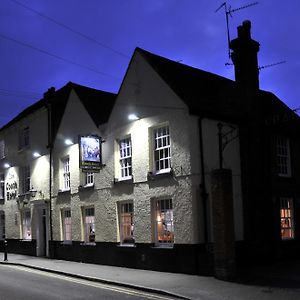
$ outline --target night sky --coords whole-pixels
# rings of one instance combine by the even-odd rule
[[[0,11],[0,64],[1,68],[0,93],[0,128],[25,108],[42,98],[43,93],[52,86],[58,89],[70,81],[105,91],[117,92],[135,47],[140,47],[149,51],[182,63],[234,79],[234,70],[232,66],[225,66],[229,61],[228,57],[226,27],[224,7],[215,14],[215,10],[225,1],[218,0],[73,0],[1,0]],[[260,89],[272,91],[292,109],[300,107],[300,24],[299,20],[300,8],[300,0],[281,1],[277,0],[261,0],[258,4],[235,12],[229,19],[230,35],[232,39],[236,37],[236,27],[248,18],[252,23],[252,38],[260,42],[259,65],[264,66],[284,61],[287,62],[260,70]],[[232,0],[226,3],[235,9],[257,1]]]

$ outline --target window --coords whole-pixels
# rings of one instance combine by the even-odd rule
[[[5,238],[5,213],[2,209],[0,212],[0,240],[4,240]]]
[[[276,142],[277,163],[277,172],[279,176],[284,176],[288,177],[291,176],[290,158],[289,139],[285,137],[280,136],[280,138],[278,135]]]
[[[173,217],[172,200],[170,199],[162,199],[164,200],[159,200],[155,201],[155,218],[156,243],[157,245],[166,246],[172,246],[174,242],[174,232]]]
[[[85,186],[90,186],[94,184],[94,173],[92,172],[86,172],[85,174],[84,172],[85,182]]]
[[[0,159],[4,158],[5,156],[5,144],[4,140],[0,140]]]
[[[29,137],[29,127],[26,127],[21,130],[20,129],[19,136],[19,150],[21,150],[29,147],[30,140]]]
[[[26,240],[31,240],[31,214],[30,210],[24,210],[23,213],[22,223],[23,231],[23,239]]]
[[[71,230],[71,210],[69,209],[63,209],[62,211],[63,229],[63,239],[65,243],[69,243],[72,241]]]
[[[87,243],[94,243],[95,241],[95,218],[94,209],[93,207],[89,207],[84,209],[84,242]]]
[[[154,132],[154,163],[155,171],[156,173],[160,173],[169,172],[171,167],[171,161],[170,144],[170,140],[169,127],[168,126],[165,126],[154,129],[153,134]]]
[[[134,237],[133,233],[134,233],[133,212],[133,202],[119,203],[119,221],[120,239],[120,243],[123,244],[133,244],[134,242]]]
[[[119,141],[119,147],[120,161],[119,159],[120,165],[120,175],[121,179],[130,179],[132,176],[132,153],[131,138],[129,137]]]
[[[294,237],[293,218],[293,212],[292,199],[290,198],[280,198],[280,207],[281,227],[281,238],[284,239],[293,239]]]
[[[70,168],[69,157],[67,157],[62,160],[63,168],[63,190],[70,190]]]
[[[19,177],[20,183],[20,194],[24,194],[30,191],[30,167],[28,166],[24,166],[26,167],[20,167],[20,175],[19,173],[20,179]]]
[[[5,193],[5,182],[4,173],[0,173],[0,199],[4,199]]]

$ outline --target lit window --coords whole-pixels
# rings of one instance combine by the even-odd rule
[[[5,193],[5,186],[4,173],[0,173],[0,199],[4,199]]]
[[[290,198],[280,198],[280,207],[281,227],[281,238],[284,239],[293,239],[294,237],[293,217],[293,212],[292,199]]]
[[[5,213],[2,209],[0,212],[0,240],[4,240],[5,238]]]
[[[63,190],[70,190],[70,168],[69,157],[67,157],[62,160],[63,170]]]
[[[120,171],[121,179],[130,179],[132,176],[132,153],[131,138],[129,137],[119,141],[119,147],[120,161],[119,159],[120,165]]]
[[[95,218],[94,209],[93,207],[89,207],[84,209],[84,239],[85,243],[94,243],[95,241]]]
[[[156,239],[156,243],[157,245],[168,246],[172,246],[174,242],[174,232],[173,217],[172,200],[170,199],[166,199],[162,200],[157,200],[155,203],[155,211]]]
[[[171,161],[170,144],[170,140],[169,127],[168,126],[165,126],[154,129],[153,134],[154,132],[154,160],[155,172],[158,173],[169,172],[171,167]]]
[[[291,176],[290,158],[289,139],[285,137],[279,136],[281,137],[278,136],[276,140],[276,144],[277,164],[277,171],[279,176],[287,176],[287,177]]]
[[[0,140],[0,159],[4,158],[5,156],[5,144],[4,140]]]
[[[23,239],[26,240],[31,240],[31,214],[30,210],[24,210],[23,213],[22,223],[23,231]]]
[[[88,186],[93,185],[94,183],[94,173],[92,172],[86,172],[85,174],[84,172],[85,180],[85,185]]]
[[[134,242],[134,237],[133,233],[134,233],[133,212],[133,203],[129,202],[125,202],[127,203],[120,203],[119,206],[119,222],[120,236],[120,240],[121,244],[133,244]]]
[[[29,135],[29,127],[26,127],[21,130],[20,129],[19,136],[19,150],[21,150],[29,147],[30,140]]]
[[[63,211],[62,209],[63,227],[63,238],[64,242],[69,243],[72,241],[71,230],[71,210],[69,209],[64,209]]]
[[[23,194],[28,193],[30,190],[30,167],[28,166],[24,166],[26,167],[20,167],[19,182],[20,180],[20,193]]]

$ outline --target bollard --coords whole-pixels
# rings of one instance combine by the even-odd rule
[[[8,261],[7,254],[7,241],[5,238],[4,243],[4,261]]]

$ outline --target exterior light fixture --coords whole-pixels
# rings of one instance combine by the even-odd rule
[[[34,198],[36,196],[37,190],[32,187],[29,191],[32,198],[33,197]]]
[[[128,115],[128,120],[135,121],[135,120],[139,120],[139,117],[134,113]]]
[[[4,163],[4,168],[10,168],[10,164],[8,163]]]
[[[65,139],[65,145],[73,145],[73,143],[71,139]]]
[[[41,156],[41,154],[37,152],[34,152],[33,155],[33,157],[37,158]]]

